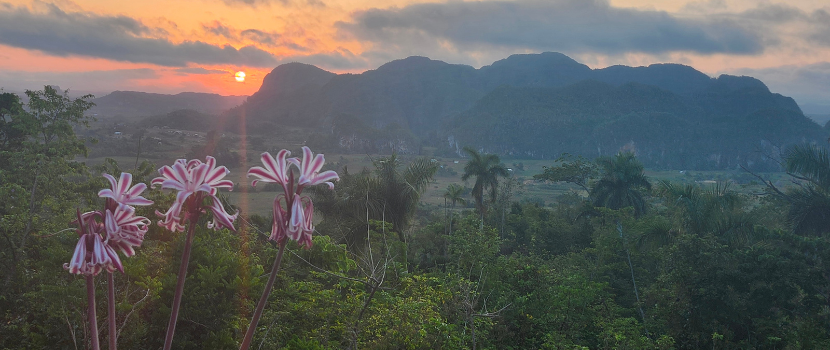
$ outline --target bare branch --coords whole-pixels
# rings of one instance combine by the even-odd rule
[[[772,190],[775,194],[789,201],[792,201],[790,197],[781,191],[770,181],[765,179],[759,175],[753,172],[742,165],[739,165],[742,169],[760,180],[767,188]]]
[[[126,314],[122,324],[121,326],[116,333],[116,339],[119,338],[130,317],[135,311],[136,310],[138,305],[145,301],[150,295],[150,289],[147,289],[147,290],[144,297],[132,305],[132,307],[130,311]]]

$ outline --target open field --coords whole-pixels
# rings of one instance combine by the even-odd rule
[[[264,149],[274,153],[283,147],[292,150],[294,156],[299,154],[298,138],[266,138],[261,136],[245,137],[236,134],[222,133],[219,141],[230,145],[231,150],[238,153],[246,148],[246,159],[238,164],[225,164],[231,171],[228,178],[240,185],[238,190],[227,194],[229,199],[251,213],[269,216],[275,193],[246,190],[250,181],[245,177],[248,167],[260,165],[259,155]],[[514,201],[530,201],[548,206],[553,205],[562,194],[572,191],[586,195],[578,186],[561,183],[546,183],[533,180],[533,175],[543,173],[543,167],[555,165],[552,160],[519,159],[503,158],[503,162],[510,170],[513,177],[520,185],[514,196]],[[166,129],[151,127],[146,129],[142,142],[142,151],[137,162],[147,160],[158,166],[172,163],[175,159],[185,157],[187,152],[206,143],[206,132]],[[136,165],[136,157],[125,155],[138,153],[137,138],[125,131],[122,135],[114,136],[115,130],[130,130],[125,123],[111,120],[95,122],[90,134],[102,141],[92,147],[92,157],[78,159],[91,166],[102,164],[107,157],[115,159],[123,170],[130,171]],[[720,171],[647,170],[646,174],[655,184],[660,181],[688,183],[697,183],[703,186],[711,186],[718,182],[729,182],[732,189],[746,193],[760,193],[763,189],[756,179],[742,170]],[[443,193],[450,184],[458,184],[470,187],[461,180],[466,159],[459,157],[431,157],[440,167],[433,182],[422,197],[422,204],[439,208],[444,205]],[[327,168],[341,172],[346,168],[351,173],[356,173],[365,168],[372,168],[373,161],[387,155],[339,154],[326,152]],[[779,184],[785,185],[786,174],[781,173],[763,174]],[[400,155],[401,163],[406,164],[419,156],[411,155]],[[472,202],[466,205],[472,209]]]

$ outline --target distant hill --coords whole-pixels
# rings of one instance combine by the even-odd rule
[[[96,113],[102,116],[125,116],[129,117],[162,115],[176,110],[189,109],[208,114],[219,114],[226,110],[239,105],[246,100],[247,96],[224,96],[216,94],[186,92],[173,95],[128,91],[115,91],[105,96],[93,99],[96,106],[90,110],[90,113]]]
[[[590,157],[615,153],[622,149],[632,149],[648,166],[665,168],[710,169],[734,168],[741,164],[764,168],[777,167],[763,153],[772,154],[788,144],[804,142],[826,143],[827,131],[805,116],[792,98],[770,92],[764,83],[754,78],[723,75],[714,79],[688,66],[677,64],[657,64],[644,67],[613,66],[595,70],[560,53],[514,55],[479,69],[418,57],[396,60],[361,74],[334,74],[310,65],[294,63],[279,66],[266,76],[262,88],[243,104],[224,115],[231,120],[244,114],[250,132],[287,128],[306,128],[313,134],[308,143],[341,151],[418,153],[425,145],[443,152],[456,152],[462,145],[510,156],[552,159],[565,151]]]

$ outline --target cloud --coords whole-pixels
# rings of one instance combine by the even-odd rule
[[[782,93],[795,99],[801,105],[824,105],[828,107],[820,111],[816,111],[805,108],[805,113],[830,114],[830,100],[827,93],[830,89],[830,62],[820,62],[813,64],[801,66],[789,65],[760,69],[740,69],[728,74],[753,76],[761,80],[774,92]]]
[[[461,51],[484,51],[490,48],[510,48],[514,50],[557,51],[572,53],[594,52],[604,54],[615,54],[633,52],[652,54],[681,51],[703,54],[725,53],[730,54],[760,54],[764,49],[762,38],[736,21],[726,18],[711,19],[679,17],[660,11],[617,8],[602,0],[531,0],[527,1],[493,1],[416,4],[401,8],[372,9],[356,13],[351,22],[339,22],[337,25],[341,35],[371,42],[379,46],[396,48],[413,47],[450,48]]]
[[[287,57],[281,60],[281,63],[298,62],[314,65],[324,69],[339,70],[347,70],[366,69],[368,66],[368,62],[363,56],[354,54],[348,50],[342,48],[335,51],[306,55],[302,55]]]
[[[201,67],[189,67],[185,68],[178,68],[173,70],[180,75],[186,75],[195,74],[199,75],[216,74],[228,74],[228,72],[221,70],[206,69]]]
[[[57,85],[63,88],[71,88],[79,85],[78,82],[83,82],[83,91],[107,92],[114,90],[121,89],[125,86],[130,86],[132,82],[139,80],[149,80],[161,77],[155,70],[148,68],[134,69],[101,70],[72,72],[33,72],[0,70],[0,81],[16,83],[15,85],[5,87],[19,90],[28,89],[42,89],[44,85]]]
[[[314,7],[324,7],[327,5],[321,0],[306,0],[302,1],[282,0],[222,0],[222,2],[229,6],[243,6],[258,7],[262,5],[270,6],[272,4],[279,4],[283,6],[296,6],[301,7],[304,5],[308,5]]]
[[[304,52],[310,51],[309,49],[293,41],[280,33],[263,31],[256,29],[250,29],[240,30],[226,26],[218,21],[211,23],[202,25],[205,32],[236,43],[244,43],[260,45],[270,47],[274,47],[287,48],[295,51]]]
[[[15,47],[39,51],[58,56],[83,56],[138,63],[150,63],[163,66],[186,66],[190,63],[205,64],[230,64],[263,67],[273,66],[277,60],[273,55],[252,45],[237,49],[229,45],[220,46],[199,41],[187,41],[180,43],[173,43],[164,38],[165,30],[149,27],[132,18],[124,16],[108,16],[79,12],[65,12],[55,5],[46,4],[46,11],[34,12],[25,7],[15,7],[8,5],[0,7],[0,43]]]

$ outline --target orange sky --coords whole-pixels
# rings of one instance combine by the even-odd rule
[[[545,1],[558,4],[551,12],[593,4],[587,11],[633,18],[608,29],[610,34],[627,30],[640,18],[656,21],[654,28],[680,23],[663,43],[649,44],[648,28],[632,32],[631,48],[606,49],[591,29],[579,28],[578,32],[597,43],[578,45],[567,39],[537,38],[550,23],[517,20],[500,24],[475,23],[479,14],[486,21],[487,2],[387,0],[382,2],[363,0],[247,0],[117,1],[95,0],[20,1],[0,2],[0,87],[15,91],[57,82],[62,88],[103,93],[117,89],[170,93],[185,91],[213,92],[225,95],[250,95],[258,89],[264,76],[276,65],[290,61],[306,62],[337,73],[370,70],[392,59],[416,55],[479,67],[514,53],[560,51],[596,69],[615,64],[638,65],[666,62],[686,63],[712,76],[723,73],[768,75],[773,81],[764,80],[774,90],[797,90],[795,72],[788,78],[787,67],[821,68],[824,75],[830,51],[830,40],[821,44],[819,25],[830,8],[825,0],[780,1],[726,0],[666,1],[648,0],[501,0],[519,7],[548,8]],[[33,23],[32,28],[4,27],[10,20],[34,21],[25,16],[53,25],[61,41],[37,43],[44,38]],[[500,25],[513,26],[512,36],[527,25],[529,44],[503,43],[498,31]],[[732,27],[746,31],[736,40],[728,33],[706,32],[708,26],[724,22],[737,23]],[[107,37],[106,28],[126,29],[136,48],[118,47],[118,36]],[[710,42],[686,48],[672,44],[672,35],[695,39],[704,32]],[[748,37],[763,48],[743,51],[728,46]],[[805,97],[816,103],[828,102],[827,96],[808,92],[821,86],[804,88]],[[249,45],[260,60],[238,58],[237,51]],[[400,23],[372,22],[373,18],[413,21],[416,31]],[[140,59],[142,44],[160,48],[148,55],[160,56]],[[95,42],[82,42],[92,34],[111,47],[100,48]],[[234,73],[241,70],[247,73],[246,82],[235,82]],[[196,41],[215,47],[183,49]],[[202,48],[218,58],[197,59]],[[437,7],[415,7],[413,3],[434,3]],[[459,18],[470,21],[465,27],[456,25]],[[376,17],[363,16],[373,10],[378,11]],[[230,52],[220,52],[224,45],[231,45]],[[377,23],[385,23],[384,30],[376,30]],[[70,45],[80,40],[74,49],[61,47]],[[151,44],[138,39],[156,40]],[[483,31],[482,39],[474,36]],[[455,12],[470,11],[470,15]],[[243,64],[247,60],[258,64]]]

